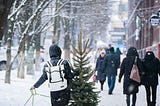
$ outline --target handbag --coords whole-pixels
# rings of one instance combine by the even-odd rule
[[[93,82],[97,82],[97,75],[95,73],[93,76]]]
[[[140,77],[139,70],[136,63],[137,63],[137,57],[135,57],[135,60],[131,70],[130,79],[137,82],[137,83],[141,83],[141,78]]]

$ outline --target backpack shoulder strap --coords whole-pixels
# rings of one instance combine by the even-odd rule
[[[60,59],[57,64],[57,66],[63,64],[61,63],[65,60],[61,59]]]
[[[51,62],[49,61],[47,61],[47,63],[48,67],[49,67],[53,66]]]

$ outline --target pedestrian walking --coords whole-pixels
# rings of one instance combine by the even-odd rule
[[[105,70],[106,76],[107,74],[108,81],[108,85],[109,89],[108,94],[111,95],[114,89],[115,85],[116,78],[117,74],[118,64],[118,58],[116,54],[114,52],[114,47],[111,47],[110,49],[110,53],[105,56],[102,67],[102,70]]]
[[[43,73],[39,79],[31,88],[31,90],[32,90],[39,87],[41,85],[47,80],[49,80],[50,94],[51,98],[51,102],[52,106],[66,106],[68,104],[70,97],[70,91],[68,83],[69,85],[69,80],[70,80],[79,73],[71,73],[71,68],[67,60],[65,60],[61,59],[61,56],[62,52],[59,46],[52,44],[49,49],[50,61],[49,61],[44,65],[43,69]]]
[[[103,86],[106,79],[106,77],[105,70],[102,70],[102,63],[106,54],[105,50],[102,50],[100,53],[99,57],[97,58],[96,65],[97,77],[97,81],[98,79],[101,85],[101,90],[103,90]]]
[[[120,68],[121,58],[122,53],[119,48],[120,47],[117,47],[115,53],[116,54],[118,55],[118,65]]]
[[[158,57],[157,59],[152,51],[147,51],[143,60],[143,68],[144,66],[143,70],[142,83],[144,85],[146,92],[146,96],[147,106],[156,106],[157,89],[158,83],[158,74],[160,74],[159,72],[160,70],[160,63],[158,59]]]
[[[132,95],[132,104],[131,106],[134,106],[136,105],[136,100],[137,96],[136,94],[138,93],[139,89],[138,89],[140,84],[139,83],[134,81],[130,79],[130,75],[132,67],[135,62],[135,58],[137,58],[137,62],[136,63],[138,67],[138,68],[141,72],[142,69],[143,71],[142,62],[139,57],[137,51],[135,47],[130,47],[127,52],[127,54],[125,58],[123,59],[120,69],[119,77],[118,82],[121,82],[122,76],[124,76],[123,79],[123,94],[126,94],[126,100],[127,106],[130,106],[130,100],[130,99]]]

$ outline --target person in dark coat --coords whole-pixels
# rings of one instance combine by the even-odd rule
[[[120,67],[121,60],[121,56],[122,52],[120,50],[118,46],[116,49],[115,55],[116,53],[118,56],[118,66]]]
[[[128,50],[126,57],[123,59],[120,69],[119,77],[118,81],[121,82],[122,76],[124,76],[123,81],[123,94],[126,94],[126,100],[127,106],[130,106],[130,97],[132,94],[132,106],[135,106],[136,102],[136,94],[138,93],[139,89],[138,89],[140,84],[130,79],[130,76],[131,70],[135,60],[135,57],[137,57],[137,64],[139,71],[140,69],[140,73],[141,73],[143,69],[142,62],[139,58],[137,51],[135,47],[130,47]]]
[[[69,90],[68,85],[66,86],[68,87],[63,89],[56,91],[52,90],[50,91],[51,101],[52,106],[64,106],[68,104],[70,97],[70,88]],[[56,65],[61,58],[62,51],[61,51],[60,47],[54,44],[52,44],[49,49],[50,61],[50,63],[54,66]],[[67,80],[67,85],[69,83],[69,79],[70,80],[76,75],[78,74],[76,73],[71,73],[71,68],[68,62],[68,61],[65,60],[61,63],[64,65],[64,69],[63,71],[65,80],[66,78]],[[39,79],[31,88],[31,90],[32,90],[39,87],[40,86],[47,80],[49,79],[49,76],[47,74],[47,68],[49,67],[46,63],[43,68],[43,73]],[[53,87],[53,89],[55,88],[57,87]]]
[[[116,78],[117,74],[118,64],[118,58],[116,54],[114,53],[114,49],[112,46],[110,49],[110,53],[106,55],[103,62],[102,69],[106,71],[105,72],[107,76],[108,80],[108,85],[109,89],[108,94],[111,95],[114,89],[115,85]]]
[[[157,92],[158,78],[158,74],[160,74],[159,72],[160,68],[159,69],[160,63],[158,59],[158,57],[157,59],[152,51],[148,51],[148,53],[147,51],[143,60],[143,65],[144,69],[143,72],[142,83],[145,87],[146,93],[147,106],[156,106],[156,96]],[[152,100],[151,102],[151,98],[152,96]]]
[[[105,71],[103,70],[102,69],[102,63],[106,54],[105,50],[102,50],[100,53],[99,57],[97,58],[96,65],[97,77],[97,81],[98,79],[101,85],[101,90],[103,90],[103,86],[106,79]]]

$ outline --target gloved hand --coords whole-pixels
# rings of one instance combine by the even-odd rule
[[[119,84],[121,81],[120,77],[118,80]]]
[[[30,90],[34,90],[35,88],[33,85],[30,89]]]

